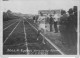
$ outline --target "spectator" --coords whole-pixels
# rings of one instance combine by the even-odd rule
[[[35,19],[36,20],[36,24],[38,19],[38,14]]]
[[[73,9],[73,13],[75,20],[74,18],[75,29],[77,32],[77,6],[74,6]]]
[[[36,20],[35,15],[33,18],[35,24]]]
[[[58,27],[57,26],[58,20],[59,18],[57,14],[55,14],[54,17],[54,25],[55,33],[59,32],[58,31]]]
[[[53,30],[52,26],[54,21],[52,15],[50,15],[49,23],[50,27],[50,32],[54,31]]]
[[[77,40],[77,33],[75,29],[76,26],[77,28],[77,17],[76,16],[78,15],[74,15],[74,11],[71,7],[71,10],[70,8],[68,12],[69,14],[67,26],[68,34],[69,41],[69,45],[72,46],[76,44]]]
[[[66,28],[67,23],[68,15],[67,15],[65,10],[64,10],[62,11],[61,12],[62,17],[61,15],[60,19],[60,24],[59,28],[62,38],[62,43],[65,44],[69,42],[67,34],[68,34],[67,31],[67,26]]]
[[[60,23],[61,27],[60,25],[60,31],[63,38],[63,43],[65,40],[65,42],[68,46],[69,47],[74,46],[76,44],[77,40],[77,32],[75,30],[75,23],[77,19],[74,14],[74,12],[73,8],[70,8],[68,12],[69,14],[69,16],[66,15],[65,11],[62,11],[62,17],[60,19]]]

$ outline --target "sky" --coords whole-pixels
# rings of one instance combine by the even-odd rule
[[[19,12],[25,14],[37,14],[39,10],[50,10],[59,9],[63,9],[67,11],[68,9],[73,7],[74,5],[78,5],[78,3],[79,5],[78,0],[10,0],[8,1],[4,1],[2,2],[3,6],[2,4],[3,8],[3,11],[7,11],[9,9],[13,12]]]

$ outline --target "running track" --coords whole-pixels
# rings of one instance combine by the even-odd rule
[[[52,42],[46,37],[41,33],[40,32],[39,40],[35,39],[37,38],[36,34],[37,36],[37,31],[38,31],[32,24],[27,21],[27,19],[15,19],[17,20],[13,20],[5,23],[7,24],[3,25],[3,54],[12,54],[10,55],[16,54],[21,55],[19,54],[32,55],[45,55],[43,54],[50,55],[64,55],[64,53]],[[45,43],[43,43],[43,38],[44,40]]]

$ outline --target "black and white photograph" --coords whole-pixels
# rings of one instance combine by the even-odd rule
[[[3,55],[77,55],[77,46],[78,42],[76,41],[78,41],[77,37],[78,27],[77,29],[78,25],[78,1],[76,0],[4,0],[2,1],[3,7],[2,5],[3,9],[3,20],[2,18],[3,22],[3,39],[2,37],[3,43],[2,41],[3,47]]]

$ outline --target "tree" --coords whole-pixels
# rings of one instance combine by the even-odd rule
[[[3,21],[6,21],[18,18],[20,17],[13,15],[12,11],[8,10],[7,12],[3,12]]]

